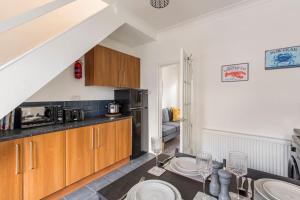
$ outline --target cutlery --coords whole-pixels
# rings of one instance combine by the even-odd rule
[[[243,191],[247,191],[246,190],[244,187],[244,183],[246,179],[245,177],[242,177],[241,187],[240,185],[239,190]]]
[[[252,188],[252,184],[251,186],[252,180],[251,178],[247,178],[248,183],[248,187],[247,196],[250,200],[251,199],[253,195]]]
[[[127,194],[129,193],[125,193],[122,197],[117,200],[125,200],[127,198]],[[138,183],[145,181],[145,177],[141,177]]]
[[[175,156],[172,156],[168,158],[163,161],[163,163],[164,163],[162,167],[165,168]]]

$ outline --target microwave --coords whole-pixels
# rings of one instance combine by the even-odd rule
[[[52,105],[54,106],[42,106],[22,107],[18,107],[15,112],[15,128],[19,128],[23,129],[36,127],[49,125],[63,123],[63,108],[62,106],[58,106]]]

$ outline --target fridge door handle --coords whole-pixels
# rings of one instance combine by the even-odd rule
[[[129,110],[139,110],[143,108],[141,107],[136,107],[132,108],[129,108]]]

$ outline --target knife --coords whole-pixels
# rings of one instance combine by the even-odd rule
[[[248,184],[247,196],[250,200],[251,199],[253,195],[252,188],[252,184],[251,186],[252,180],[251,178],[247,178]]]

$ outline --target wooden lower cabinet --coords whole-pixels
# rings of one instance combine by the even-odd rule
[[[65,187],[65,132],[61,131],[27,138],[24,139],[24,161],[25,159],[24,168],[24,200],[37,200],[47,196]]]
[[[132,154],[131,119],[125,119],[112,122],[110,122],[97,125],[44,134],[36,136],[4,142],[0,142],[0,164],[1,168],[0,173],[0,200],[35,200],[42,199],[56,192],[97,172],[101,173],[101,170],[105,170],[114,165],[127,160]]]
[[[111,123],[106,123],[98,125],[94,127],[95,139],[95,170],[96,172],[114,164],[116,160],[116,122],[109,122]]]
[[[78,181],[94,173],[94,150],[95,146],[94,131],[93,126],[88,126],[90,127],[85,127],[67,130],[66,133],[66,185],[69,185]]]
[[[23,139],[19,139],[21,140],[16,140],[4,142],[0,142],[0,164],[1,168],[0,173],[0,200],[18,200],[22,199],[23,173],[22,169],[23,163]]]
[[[116,121],[116,161],[119,161],[126,158],[130,157],[132,153],[132,131],[131,119],[126,119],[122,120]]]

